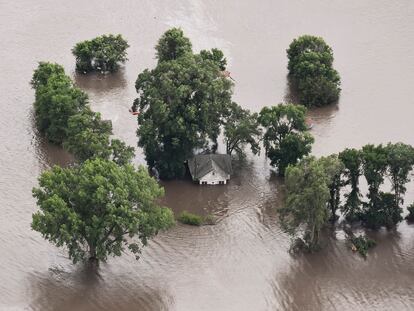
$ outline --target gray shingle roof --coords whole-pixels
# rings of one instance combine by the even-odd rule
[[[188,164],[190,172],[193,178],[193,180],[197,180],[201,178],[210,172],[214,169],[213,162],[221,169],[227,174],[232,174],[231,156],[225,154],[199,154],[201,155],[196,155],[192,158],[188,160]]]

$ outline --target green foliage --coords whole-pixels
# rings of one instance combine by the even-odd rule
[[[100,158],[113,160],[116,164],[123,165],[129,163],[134,155],[134,148],[128,146],[123,142],[117,139],[110,140],[110,136],[112,133],[112,126],[110,121],[102,120],[99,113],[92,112],[89,108],[85,108],[82,112],[73,116],[69,119],[67,132],[68,136],[67,140],[63,144],[66,149],[75,155],[76,158],[80,161],[85,161],[88,159]]]
[[[56,144],[62,144],[67,137],[68,119],[83,110],[87,103],[87,95],[82,91],[74,86],[71,80],[62,71],[60,65],[52,65],[44,63],[40,63],[38,69],[35,70],[32,81],[32,84],[36,91],[34,104],[36,125],[41,133],[45,135],[48,140]]]
[[[259,117],[259,123],[265,128],[264,143],[266,154],[271,159],[271,165],[276,166],[280,175],[284,175],[284,171],[288,165],[295,164],[303,157],[309,154],[311,150],[311,145],[314,140],[307,130],[307,126],[305,120],[306,108],[301,106],[296,106],[292,104],[281,104],[271,107],[264,107],[261,111]]]
[[[65,149],[73,153],[78,160],[83,161],[98,157],[107,159],[110,153],[109,146],[109,138],[112,133],[112,126],[110,122],[106,122],[101,119],[101,114],[93,112],[88,108],[80,113],[73,116],[69,119],[67,134],[68,132],[68,137],[64,144]]]
[[[410,181],[409,174],[413,168],[414,164],[414,148],[409,145],[401,143],[392,144],[388,143],[386,147],[388,171],[390,178],[395,197],[395,206],[398,207],[404,203],[403,196],[405,194],[406,190],[405,184]]]
[[[189,39],[184,36],[182,29],[178,28],[173,28],[168,30],[162,35],[157,44],[155,48],[157,57],[159,62],[175,60],[179,58],[192,53],[192,45]]]
[[[296,39],[291,43],[287,52],[289,61],[288,64],[289,73],[293,78],[297,86],[299,93],[299,99],[301,103],[307,106],[320,106],[329,104],[338,100],[340,92],[340,78],[338,72],[332,67],[333,59],[332,49],[326,44],[322,38],[308,35],[304,35]]]
[[[31,83],[36,92],[34,105],[35,109],[35,116],[36,124],[40,132],[44,134],[49,141],[58,144],[63,144],[64,148],[73,153],[78,160],[83,161],[90,159],[99,157],[105,159],[111,159],[115,162],[121,165],[129,163],[134,155],[134,148],[125,145],[125,143],[115,139],[109,140],[112,133],[112,126],[110,121],[102,120],[100,114],[92,112],[87,104],[87,95],[82,91],[74,86],[69,77],[65,75],[62,65],[41,62],[38,67],[34,72]]]
[[[414,221],[414,203],[413,203],[407,207],[407,209],[409,213],[406,217],[406,219],[410,221]]]
[[[108,35],[103,35],[90,40],[83,41],[76,44],[72,51],[73,54],[76,58],[76,67],[78,71],[85,72],[96,70],[104,72],[115,72],[119,67],[119,63],[125,63],[127,59],[126,54],[127,56],[126,50],[129,46],[126,40],[120,35],[114,35],[110,34]]]
[[[391,228],[395,226],[398,222],[402,220],[401,214],[402,210],[401,206],[406,189],[405,184],[410,181],[409,174],[414,165],[414,147],[400,143],[394,144],[389,143],[387,146],[380,145],[376,146],[372,145],[367,145],[362,148],[362,163],[363,173],[368,184],[368,202],[364,204],[364,208],[361,215],[362,219],[367,226],[373,228],[377,228],[384,226]],[[380,191],[380,187],[388,174],[394,193],[385,193]]]
[[[351,244],[352,242],[353,247],[362,257],[366,258],[368,250],[373,247],[376,246],[376,242],[373,240],[368,238],[368,237],[360,235],[361,236],[352,236],[350,239]]]
[[[327,184],[330,194],[330,198],[328,203],[328,207],[331,212],[331,220],[335,221],[339,217],[335,214],[340,205],[340,192],[342,184],[341,176],[345,168],[344,165],[338,157],[337,155],[331,155],[327,157],[321,157],[318,161],[321,165],[325,172],[327,180]]]
[[[154,179],[149,176],[147,171],[143,166],[136,170],[132,165],[118,166],[114,162],[101,159],[88,160],[78,167],[64,168],[56,166],[51,170],[43,173],[39,179],[39,188],[33,188],[33,195],[37,200],[37,204],[40,210],[33,215],[32,228],[42,234],[44,238],[60,247],[66,247],[73,262],[89,259],[105,261],[108,256],[120,256],[126,247],[135,254],[139,254],[141,247],[146,245],[149,238],[157,234],[160,230],[169,228],[174,222],[171,210],[159,206],[154,202],[163,195],[163,191]]]
[[[137,132],[139,139],[138,145],[143,147],[148,165],[157,169],[161,178],[172,178],[184,176],[185,170],[184,161],[191,157],[195,148],[202,148],[206,146],[208,138],[215,143],[219,134],[223,115],[227,107],[231,102],[231,81],[219,75],[219,70],[215,64],[209,60],[205,60],[200,56],[187,53],[185,56],[172,60],[160,62],[154,70],[146,70],[139,75],[136,84],[136,89],[139,96],[133,104],[139,108],[138,122],[139,126]]]
[[[212,51],[206,50],[204,50],[200,51],[200,55],[203,59],[208,60],[210,60],[216,63],[220,70],[222,71],[226,70],[227,62],[226,58],[225,58],[223,53],[221,50],[214,48],[210,50]]]
[[[327,204],[330,196],[328,187],[327,185],[329,181],[322,163],[311,157],[304,159],[295,166],[291,165],[286,169],[285,183],[286,185],[286,199],[285,206],[280,209],[280,218],[283,229],[296,239],[296,245],[300,242],[307,250],[316,250],[319,246],[319,242],[320,232],[327,222],[329,218],[329,212],[327,208]]]
[[[224,141],[226,145],[226,152],[230,155],[235,151],[240,156],[244,155],[243,147],[247,144],[249,144],[253,153],[256,154],[260,152],[260,146],[259,144],[261,136],[261,129],[259,128],[259,124],[257,120],[258,116],[256,113],[253,114],[248,110],[243,109],[234,102],[229,105],[228,110],[224,119]]]
[[[387,151],[381,144],[376,146],[370,144],[363,146],[361,155],[362,157],[362,163],[363,173],[367,182],[369,191],[368,195],[369,201],[367,208],[374,210],[379,207],[380,201],[379,189],[384,180],[384,177],[387,170]]]
[[[61,76],[65,74],[64,69],[61,65],[55,63],[43,62],[39,62],[37,69],[34,72],[31,82],[30,82],[32,86],[36,91],[40,86],[44,86],[46,85],[49,78],[53,75],[57,75]]]
[[[358,214],[360,213],[361,199],[361,194],[359,188],[359,179],[362,173],[361,168],[362,164],[361,151],[354,149],[346,149],[339,154],[339,158],[344,165],[343,175],[345,178],[344,186],[350,185],[351,191],[345,194],[346,202],[341,208],[341,210],[345,216],[348,221],[354,221],[358,219]]]
[[[201,226],[203,223],[203,217],[190,213],[186,211],[184,211],[179,215],[178,219],[181,223],[196,226]]]
[[[110,159],[119,165],[124,165],[131,162],[135,154],[135,149],[132,147],[127,145],[122,141],[118,139],[112,139],[109,148],[111,151]]]

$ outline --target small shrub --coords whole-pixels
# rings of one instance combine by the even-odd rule
[[[376,245],[376,242],[373,240],[368,238],[368,237],[360,235],[361,236],[354,236],[350,238],[350,242],[352,243],[352,247],[351,245],[353,251],[358,251],[359,254],[365,258],[367,257],[367,252],[368,250]]]
[[[178,219],[181,223],[196,226],[201,226],[203,222],[203,218],[201,216],[190,213],[186,211],[184,211],[179,215]]]
[[[206,216],[205,215],[203,223],[206,225],[214,225],[215,223],[215,219],[213,215],[210,214]]]
[[[406,217],[406,219],[410,221],[414,221],[414,203],[413,203],[407,207],[407,209],[409,213]]]

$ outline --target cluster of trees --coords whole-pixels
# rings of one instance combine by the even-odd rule
[[[126,50],[129,46],[127,42],[120,34],[118,35],[108,34],[110,35],[103,35],[90,40],[86,40],[78,43],[73,47],[72,52],[76,59],[76,66],[77,70],[84,73],[96,70],[103,72],[115,72],[119,67],[119,63],[125,63],[127,59],[127,55]]]
[[[227,62],[222,52],[218,49],[204,50],[197,54],[193,52],[191,43],[181,29],[173,28],[164,33],[156,46],[157,65],[155,69],[145,70],[137,76],[136,89],[139,96],[134,102],[134,109],[139,109],[138,126],[137,133],[140,145],[144,150],[148,165],[157,169],[161,178],[174,178],[183,176],[185,172],[185,161],[192,156],[195,150],[217,150],[219,134],[223,134],[227,153],[242,156],[246,145],[250,146],[252,153],[257,154],[260,150],[260,143],[262,139],[268,156],[281,175],[289,164],[294,164],[301,158],[310,152],[313,139],[308,132],[305,122],[306,108],[289,104],[264,109],[258,114],[242,108],[231,100],[233,83],[222,74],[226,67]]]
[[[40,62],[37,69],[34,72],[31,84],[35,91],[35,100],[34,104],[35,112],[35,120],[38,130],[51,142],[55,144],[62,145],[69,151],[73,153],[77,160],[84,161],[88,159],[97,158],[110,159],[121,165],[129,162],[134,155],[134,148],[128,146],[122,141],[118,139],[110,139],[112,132],[112,125],[110,121],[102,120],[101,115],[92,111],[89,107],[87,94],[75,86],[70,78],[66,75],[62,66],[54,63],[44,62]]]
[[[289,75],[293,78],[293,82],[297,87],[300,102],[307,106],[320,106],[329,104],[338,100],[340,92],[340,78],[338,72],[331,66],[334,59],[332,49],[325,42],[322,38],[308,35],[304,35],[292,41],[287,51]]]
[[[410,173],[414,166],[414,150],[412,146],[401,143],[390,144],[384,145],[366,145],[359,149],[346,149],[337,155],[319,158],[310,157],[304,158],[297,166],[290,165],[286,170],[286,186],[287,194],[285,207],[281,209],[280,217],[285,230],[296,238],[294,247],[303,246],[310,250],[318,248],[321,229],[330,221],[334,221],[338,218],[337,211],[340,210],[346,221],[351,222],[359,221],[368,228],[377,229],[384,226],[389,229],[393,227],[402,220],[402,206]],[[360,181],[363,177],[368,187],[368,192],[364,201],[360,189]],[[391,183],[391,192],[385,192],[381,189],[387,177]],[[343,190],[345,202],[341,205],[341,190]]]
[[[79,163],[67,168],[56,166],[51,170],[43,173],[39,179],[39,187],[33,189],[33,195],[37,200],[37,204],[40,210],[33,215],[32,228],[42,234],[44,238],[57,245],[66,247],[73,262],[89,259],[94,261],[105,260],[110,255],[119,257],[126,247],[138,257],[141,247],[147,244],[148,239],[175,223],[171,209],[160,207],[155,203],[163,194],[163,190],[143,167],[135,168],[130,164],[135,150],[118,139],[110,139],[112,132],[112,122],[102,120],[100,114],[90,110],[87,101],[87,95],[79,89],[75,87],[69,77],[65,75],[63,67],[57,64],[41,62],[35,71],[31,83],[35,91],[35,117],[38,128],[51,142],[62,145],[78,159]]]
[[[211,149],[215,150],[222,125],[226,127],[228,153],[241,151],[240,145],[254,141],[253,135],[258,132],[255,126],[255,118],[250,118],[250,112],[241,108],[231,100],[233,83],[222,74],[227,62],[221,51],[214,49],[210,51],[204,50],[197,54],[192,52],[192,45],[181,29],[173,28],[164,33],[156,46],[156,55],[158,62],[155,68],[151,70],[146,69],[138,75],[136,82],[136,89],[139,96],[133,103],[134,110],[139,109],[138,126],[137,134],[139,139],[138,143],[144,150],[148,165],[157,169],[161,178],[171,178],[182,177],[185,172],[185,161],[193,154],[194,150]],[[254,130],[246,133],[239,129],[240,118],[245,118],[242,127]],[[257,150],[255,143],[252,149]]]

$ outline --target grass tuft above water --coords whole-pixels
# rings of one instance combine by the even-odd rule
[[[200,226],[204,224],[208,225],[212,225],[215,224],[215,220],[213,216],[212,215],[208,215],[204,217],[186,211],[182,211],[184,212],[181,212],[177,219],[180,222],[184,224],[196,226]]]

